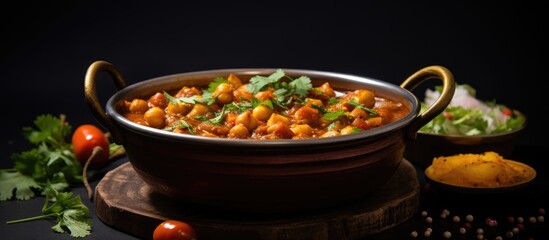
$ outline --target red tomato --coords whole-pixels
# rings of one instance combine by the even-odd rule
[[[75,154],[80,163],[84,166],[86,162],[91,155],[93,151],[94,147],[99,146],[103,149],[102,153],[93,160],[88,167],[91,169],[97,169],[102,167],[109,162],[109,144],[108,140],[101,129],[91,124],[85,124],[78,127],[74,132],[72,136],[72,143]]]
[[[176,220],[166,220],[157,226],[154,231],[153,236],[153,240],[196,240],[196,234],[193,228],[188,224],[184,222]]]

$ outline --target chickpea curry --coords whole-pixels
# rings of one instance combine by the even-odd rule
[[[304,76],[295,79],[285,74],[283,70],[279,69],[268,76],[253,76],[248,83],[244,83],[234,74],[213,79],[206,88],[200,89],[194,86],[184,86],[180,89],[158,92],[147,98],[139,98],[121,101],[117,107],[119,112],[126,118],[138,124],[177,133],[220,138],[265,140],[274,139],[301,139],[330,137],[351,134],[382,126],[400,119],[410,112],[409,108],[400,102],[377,96],[373,90],[359,89],[339,94],[326,82],[318,86],[312,86],[310,77]]]

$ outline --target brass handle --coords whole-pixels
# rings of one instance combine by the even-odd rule
[[[415,139],[419,129],[445,110],[451,101],[455,91],[455,82],[452,74],[446,67],[434,65],[435,66],[429,66],[419,70],[405,80],[400,86],[401,87],[411,92],[418,86],[425,81],[429,79],[436,78],[440,79],[442,82],[442,92],[438,99],[426,110],[418,115],[410,124],[407,130],[407,136],[411,139]]]
[[[118,91],[126,87],[126,84],[122,76],[118,70],[110,63],[105,61],[96,61],[89,66],[85,78],[84,88],[85,92],[85,98],[94,116],[102,125],[108,129],[112,136],[115,143],[122,144],[122,139],[118,131],[110,117],[106,113],[104,108],[100,102],[97,96],[96,83],[96,78],[99,72],[105,71],[110,74],[113,79]]]

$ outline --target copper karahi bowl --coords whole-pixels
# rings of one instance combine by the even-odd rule
[[[409,113],[398,121],[359,133],[335,137],[307,139],[255,140],[214,138],[174,133],[137,124],[123,117],[115,108],[120,100],[153,95],[157,91],[188,86],[205,86],[215,77],[235,74],[244,82],[257,75],[269,75],[277,69],[224,69],[192,72],[163,76],[126,86],[121,74],[111,63],[99,61],[90,64],[85,80],[85,97],[96,119],[111,132],[116,143],[124,145],[129,161],[136,172],[153,191],[184,203],[195,204],[221,210],[259,213],[266,212],[288,212],[329,207],[368,197],[389,180],[403,159],[406,142],[413,139],[418,129],[442,111],[451,99],[455,86],[452,74],[443,66],[429,66],[416,72],[398,86],[383,81],[352,75],[311,70],[285,69],[286,74],[293,76],[309,76],[314,86],[327,82],[337,91],[342,92],[362,88],[373,89],[377,95],[401,102],[410,109]],[[418,99],[410,92],[426,79],[437,78],[443,81],[444,93],[428,111],[419,114]],[[111,74],[118,91],[108,99],[105,109],[98,99],[95,85],[97,76],[101,71]]]

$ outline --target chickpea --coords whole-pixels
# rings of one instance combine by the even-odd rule
[[[205,105],[201,104],[195,104],[191,110],[187,115],[188,118],[192,118],[203,115],[209,112],[209,108]]]
[[[348,126],[344,127],[344,128],[340,130],[340,134],[342,135],[346,135],[356,133],[355,127],[353,126]]]
[[[234,90],[234,86],[230,84],[226,83],[222,83],[217,86],[215,90],[212,94],[213,97],[217,97],[217,101],[221,104],[226,104],[232,102],[233,98],[233,94],[232,93]]]
[[[363,89],[361,90],[357,90],[355,91],[356,95],[354,96],[354,100],[358,103],[359,103],[365,106],[365,107],[372,108],[374,107],[376,101],[375,98],[375,94],[371,91]]]
[[[336,96],[335,92],[331,87],[328,82],[325,83],[321,85],[322,86],[315,88],[319,90],[323,93],[322,95],[327,97],[328,98],[334,97]]]
[[[177,93],[176,93],[174,97],[178,97],[176,98],[183,97],[189,97],[197,95],[201,95],[202,94],[200,90],[198,88],[194,87],[183,86]]]
[[[338,136],[342,135],[338,132],[334,130],[331,130],[326,132],[320,136],[321,138],[330,137]]]
[[[268,120],[271,115],[273,112],[274,111],[270,108],[264,105],[258,105],[258,106],[254,108],[252,113],[253,117],[257,119],[257,120],[264,121]]]
[[[267,131],[268,133],[272,134],[271,138],[276,138],[289,139],[294,137],[295,135],[291,129],[285,124],[281,121],[280,121],[278,122],[277,122],[272,125],[268,126]]]
[[[382,125],[383,123],[383,118],[381,117],[374,117],[367,119],[366,122],[370,128],[374,127],[378,127]]]
[[[219,137],[222,136],[227,135],[230,130],[229,128],[223,125],[216,125],[209,122],[201,122],[196,126],[196,130],[203,133],[207,132]]]
[[[339,133],[339,129],[340,131],[343,127],[343,123],[340,121],[335,121],[331,123],[330,124],[330,130],[331,130],[335,131]]]
[[[147,123],[150,127],[159,128],[160,128],[164,127],[165,123],[165,114],[163,110],[161,108],[157,107],[152,107],[151,109],[147,110],[144,114],[144,118]]]
[[[267,123],[268,126],[271,126],[279,122],[283,123],[284,125],[288,125],[290,124],[290,120],[286,117],[276,113],[273,113],[268,120]]]
[[[149,109],[147,101],[146,101],[142,99],[133,99],[129,107],[130,112],[135,113],[144,113]]]
[[[299,135],[306,138],[310,137],[313,135],[314,131],[312,127],[306,124],[299,124],[297,125],[293,125],[291,128],[295,135]]]
[[[272,99],[273,95],[273,91],[271,90],[265,90],[267,91],[262,91],[255,94],[255,98],[259,99],[260,101],[264,101]]]
[[[233,97],[232,93],[222,93],[217,96],[217,102],[220,104],[227,104],[232,102],[233,101]]]
[[[248,100],[252,99],[253,95],[247,89],[247,85],[243,85],[239,87],[233,93],[234,99],[235,101],[239,101],[242,99]]]
[[[355,108],[350,112],[350,116],[352,116],[354,118],[363,118],[365,119],[369,117],[369,114],[364,110],[359,108]]]
[[[316,109],[311,107],[305,106],[304,106],[300,108],[294,113],[294,117],[297,123],[302,124],[311,124],[315,122],[321,118],[322,114]]]
[[[167,107],[167,113],[170,115],[184,115],[186,114],[191,110],[190,105],[191,104],[186,104],[179,102],[175,104],[170,102]]]
[[[229,73],[228,79],[227,77],[228,82],[234,86],[236,88],[238,88],[243,85],[242,84],[241,80],[235,75],[231,73],[230,75]]]
[[[213,94],[212,95],[216,96],[217,94],[224,93],[232,93],[230,92],[234,91],[234,86],[228,83],[220,83],[216,88]]]
[[[242,125],[251,130],[255,129],[258,125],[258,121],[252,116],[251,111],[246,111],[246,112],[239,114],[236,119],[235,122],[236,125]]]
[[[165,95],[162,93],[158,92],[149,98],[148,102],[153,106],[158,107],[163,109],[167,107],[167,103]]]
[[[240,124],[238,124],[231,128],[228,135],[228,138],[235,138],[244,139],[248,137],[249,136],[249,132],[247,128],[244,126]]]
[[[305,101],[306,101],[306,105],[309,106],[314,105],[322,107],[324,107],[324,105],[322,101],[323,100],[311,98],[306,98]]]

